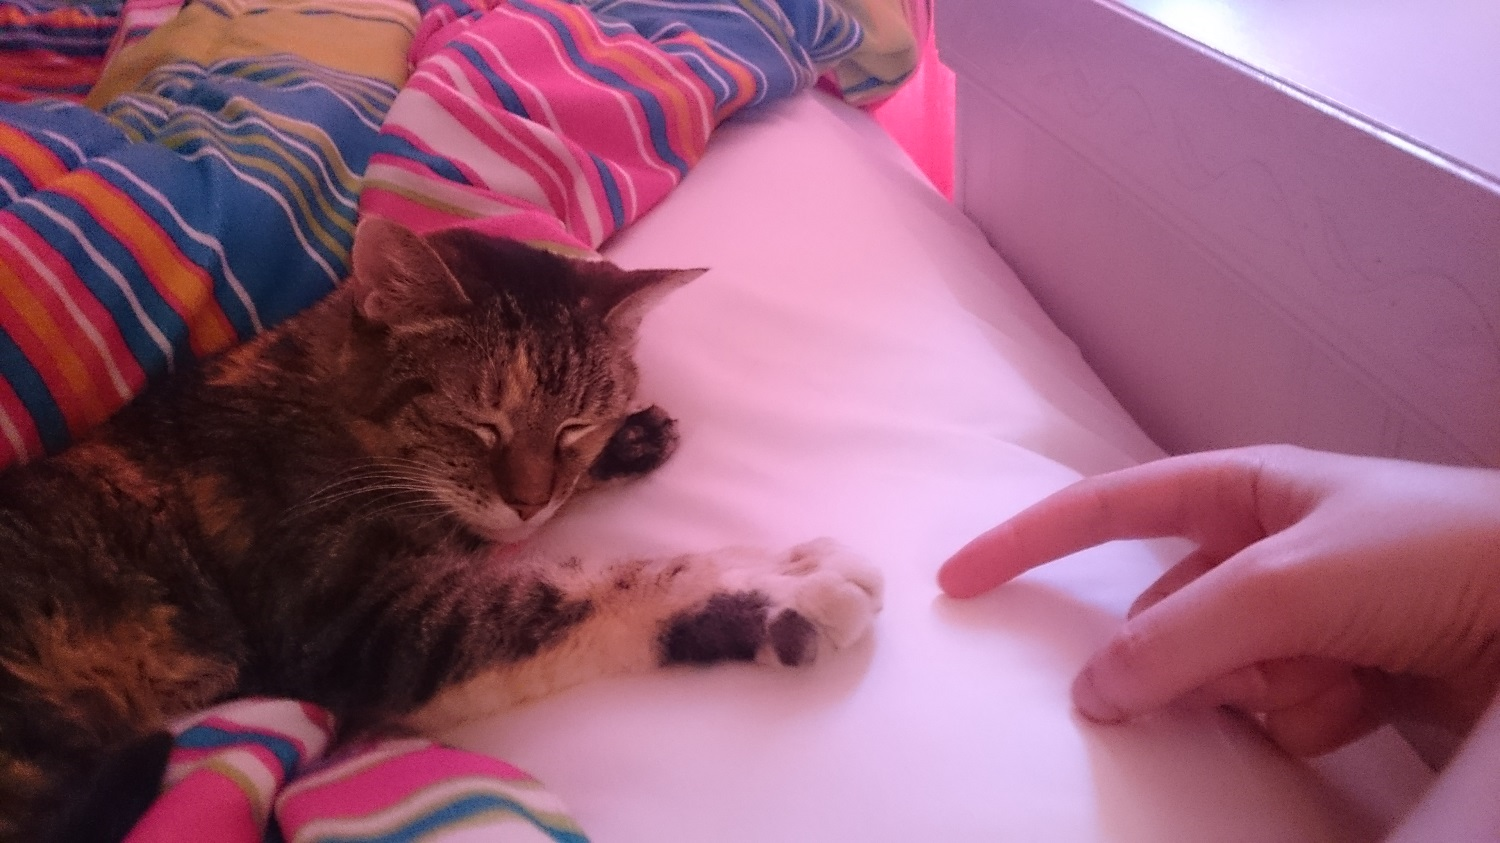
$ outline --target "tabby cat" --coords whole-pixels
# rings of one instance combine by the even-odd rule
[[[0,841],[117,840],[151,799],[169,746],[169,720],[236,695],[276,695],[308,700],[332,710],[347,735],[394,726],[430,730],[603,673],[731,659],[797,666],[814,658],[821,642],[842,648],[862,636],[879,604],[880,576],[830,543],[817,541],[776,555],[739,552],[595,564],[492,552],[523,539],[575,492],[654,470],[675,447],[674,422],[659,409],[635,403],[634,332],[649,306],[697,272],[621,270],[603,262],[576,261],[460,229],[420,237],[393,223],[369,218],[357,230],[351,277],[322,303],[246,344],[168,378],[70,450],[0,476]]]

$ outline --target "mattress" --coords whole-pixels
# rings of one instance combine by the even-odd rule
[[[596,558],[709,550],[724,545],[781,546],[830,535],[878,565],[888,578],[885,607],[869,640],[802,670],[718,666],[602,680],[461,727],[444,737],[458,745],[502,757],[542,779],[597,841],[1027,840],[1032,841],[1361,840],[1376,834],[1409,806],[1431,777],[1405,744],[1386,731],[1311,765],[1279,754],[1246,723],[1222,712],[1172,711],[1129,726],[1090,726],[1072,714],[1066,690],[1073,673],[1174,551],[1172,543],[1118,543],[1079,554],[970,602],[940,597],[934,576],[943,559],[983,529],[1081,475],[1118,468],[1160,455],[971,223],[944,201],[865,115],[821,94],[810,93],[738,116],[715,135],[704,160],[663,204],[607,244],[607,254],[622,265],[710,268],[647,317],[638,352],[645,396],[680,419],[682,447],[666,466],[638,483],[577,500],[535,539],[534,550]]]

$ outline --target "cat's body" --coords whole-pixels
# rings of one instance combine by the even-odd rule
[[[162,730],[171,719],[226,698],[254,694],[295,697],[328,707],[348,731],[404,723],[432,727],[597,675],[668,663],[747,659],[793,664],[810,660],[820,636],[841,647],[861,635],[878,604],[879,578],[828,545],[810,545],[736,569],[710,557],[625,562],[603,569],[569,560],[496,562],[493,547],[522,539],[574,492],[611,479],[645,473],[665,459],[675,441],[670,418],[634,404],[635,372],[630,357],[636,325],[648,304],[683,279],[672,273],[624,273],[458,232],[424,241],[387,223],[361,226],[352,279],[325,301],[266,335],[168,380],[68,452],[0,476],[0,841],[74,839],[100,831],[94,803],[72,797],[119,758],[160,759]]]

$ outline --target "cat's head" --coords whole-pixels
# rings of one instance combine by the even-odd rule
[[[666,453],[650,451],[652,438],[670,448],[670,420],[656,408],[645,409],[636,397],[637,373],[633,358],[637,328],[643,316],[662,296],[700,274],[701,270],[622,270],[607,262],[575,260],[461,228],[420,236],[390,221],[368,217],[357,230],[348,290],[354,328],[369,377],[356,400],[361,437],[392,461],[393,470],[445,507],[477,535],[498,542],[518,541],[553,514],[570,495],[613,474],[631,473],[625,460],[646,441],[642,471],[653,467]]]

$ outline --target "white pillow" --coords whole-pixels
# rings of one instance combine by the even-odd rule
[[[1159,456],[972,225],[938,195],[865,116],[822,95],[810,94],[737,119],[714,138],[707,157],[668,201],[613,242],[607,252],[621,265],[711,268],[648,317],[639,351],[646,395],[680,419],[683,445],[664,469],[629,487],[578,502],[537,539],[540,546],[592,556],[705,550],[726,544],[785,545],[828,534],[868,556],[888,574],[888,597],[872,640],[804,671],[724,667],[600,681],[458,730],[449,739],[503,757],[543,779],[599,843],[992,840],[1358,840],[1407,803],[1425,780],[1410,765],[1357,809],[1306,767],[1276,754],[1240,723],[1213,714],[1171,715],[1130,727],[1088,728],[1074,719],[1066,693],[1072,675],[1162,563],[1141,543],[1106,547],[1030,575],[984,599],[961,603],[939,597],[933,577],[938,564],[973,535],[1075,477]],[[1413,760],[1389,740],[1353,768]]]

